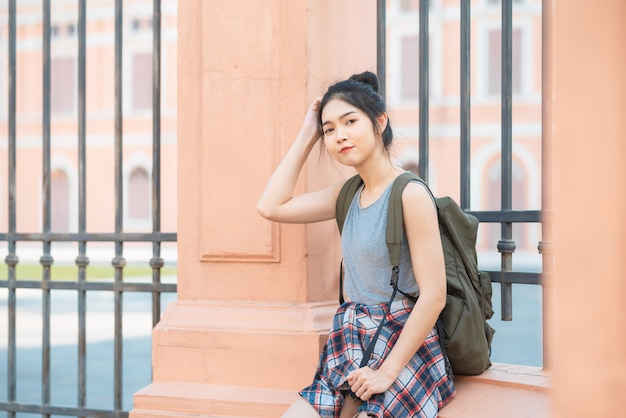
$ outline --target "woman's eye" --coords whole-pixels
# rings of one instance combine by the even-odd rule
[[[353,123],[357,121],[355,119],[351,119],[347,121],[346,124],[349,125],[353,124]]]
[[[331,132],[332,134],[333,128],[329,128],[325,130],[324,129],[324,134],[327,135],[329,135]]]

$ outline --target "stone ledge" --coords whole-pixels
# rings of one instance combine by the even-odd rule
[[[295,391],[263,388],[240,387],[197,383],[166,382],[156,382],[138,391],[134,397],[134,408],[130,414],[130,418],[155,418],[178,417],[214,418],[260,418],[279,417],[298,396]],[[457,390],[456,396],[439,414],[439,418],[549,418],[549,400],[550,376],[542,368],[504,364],[494,364],[490,369],[478,376],[457,376],[455,381]]]
[[[516,387],[531,390],[545,392],[550,388],[550,375],[544,369],[537,367],[498,363],[494,363],[490,368],[480,375],[476,376],[458,376],[457,380],[463,381],[489,383],[504,386]]]
[[[286,390],[227,386],[195,383],[158,382],[153,383],[134,394],[134,407],[128,416],[132,418],[150,418],[181,417],[218,418],[222,417],[253,418],[274,418],[279,416],[299,397],[295,391]]]
[[[542,369],[535,367],[504,364],[494,364],[490,369],[478,376],[456,376],[455,383],[457,391],[455,398],[439,413],[439,418],[499,418],[503,417],[512,418],[549,418],[549,397],[550,379],[549,374]]]

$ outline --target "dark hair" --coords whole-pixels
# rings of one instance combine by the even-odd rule
[[[370,119],[375,128],[377,125],[377,117],[386,111],[386,105],[382,98],[378,93],[379,85],[378,77],[372,72],[367,71],[360,74],[352,75],[349,79],[338,82],[330,86],[322,98],[318,110],[318,123],[321,132],[321,117],[323,109],[328,102],[333,99],[340,99],[364,112]],[[386,150],[389,146],[393,139],[392,129],[388,120],[382,135],[383,145]]]

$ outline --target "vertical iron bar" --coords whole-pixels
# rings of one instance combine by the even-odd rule
[[[8,69],[8,189],[8,231],[10,237],[8,241],[8,254],[5,259],[8,269],[8,335],[7,358],[7,403],[13,403],[16,399],[16,380],[17,376],[16,365],[17,361],[16,352],[16,291],[15,287],[16,275],[16,266],[19,260],[16,254],[16,240],[10,236],[16,233],[16,113],[16,0],[9,0],[8,7],[8,58],[9,62]],[[15,418],[16,413],[10,410],[7,414],[7,418]]]
[[[49,405],[51,392],[50,383],[50,332],[51,296],[48,284],[50,280],[50,269],[53,261],[50,252],[51,243],[48,239],[51,226],[51,186],[50,149],[50,39],[51,32],[50,27],[50,0],[43,0],[43,124],[42,128],[43,132],[43,168],[42,172],[43,202],[43,232],[44,236],[43,253],[39,263],[43,266],[42,297],[42,391],[41,396],[43,405]],[[41,416],[49,417],[48,413]]]
[[[123,157],[122,124],[123,120],[122,107],[122,67],[123,23],[122,15],[123,5],[123,0],[115,0],[115,7],[115,99],[115,216],[115,232],[120,235],[123,231],[123,174],[122,169]],[[114,330],[114,407],[118,415],[122,410],[123,405],[122,398],[122,320],[122,292],[119,286],[123,280],[123,269],[125,265],[125,260],[123,256],[123,241],[117,240],[115,244],[115,258],[111,261],[115,271],[114,281],[115,285],[114,296],[115,321]]]
[[[419,7],[419,174],[421,178],[428,182],[429,164],[429,65],[429,0],[420,0]]]
[[[161,169],[161,150],[160,146],[161,140],[160,130],[161,116],[161,94],[160,96],[161,74],[160,70],[161,62],[161,0],[154,0],[153,21],[153,158],[152,181],[152,208],[153,232],[160,232],[161,228],[161,210],[160,206],[161,196],[161,179],[160,175]],[[153,249],[153,255],[150,263],[152,268],[152,280],[155,285],[161,282],[161,269],[163,265],[163,261],[160,255],[161,243],[157,241],[153,241],[152,245]],[[160,318],[161,302],[160,292],[154,289],[152,297],[152,326],[155,327]]]
[[[86,232],[86,0],[79,0],[78,21],[78,140],[78,199],[79,209],[78,229],[81,234]],[[86,406],[86,388],[87,384],[86,363],[86,292],[85,288],[86,278],[86,268],[89,263],[89,259],[86,255],[86,241],[79,241],[78,246],[79,254],[75,261],[78,267],[78,376],[77,399],[78,406],[82,408]]]
[[[470,151],[471,129],[471,108],[470,87],[471,83],[470,72],[471,68],[470,64],[471,32],[471,17],[470,10],[471,4],[470,0],[461,0],[461,8],[460,53],[460,60],[461,64],[460,75],[460,153],[460,173],[461,193],[460,198],[461,208],[465,210],[470,210],[471,183],[470,179],[471,173],[471,169],[470,165],[471,159]]]
[[[501,78],[502,84],[501,99],[502,97],[501,114],[501,207],[502,211],[511,210],[512,206],[512,87],[512,0],[502,0],[502,74]],[[498,243],[498,249],[501,253],[501,265],[502,277],[504,280],[504,272],[512,270],[512,254],[515,249],[515,243],[512,239],[512,222],[502,222],[501,227],[501,239]],[[512,285],[501,280],[501,289],[502,320],[512,321]]]
[[[386,0],[377,0],[377,73],[379,80],[379,93],[383,100],[386,100]]]

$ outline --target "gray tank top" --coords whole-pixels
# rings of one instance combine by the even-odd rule
[[[349,300],[368,305],[373,305],[388,302],[393,290],[390,281],[392,268],[385,240],[386,222],[389,198],[391,191],[392,182],[380,197],[372,204],[364,208],[360,208],[360,198],[363,187],[359,188],[352,201],[347,214],[342,232],[341,241],[345,272],[344,279],[344,293]],[[418,289],[413,270],[407,242],[404,240],[402,247],[398,288],[407,294],[418,295]],[[399,291],[395,300],[405,297]]]

